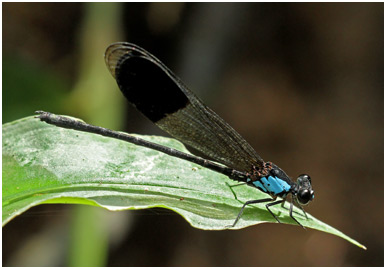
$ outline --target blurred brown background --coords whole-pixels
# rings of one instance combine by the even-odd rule
[[[145,134],[164,134],[126,104],[111,76],[104,65],[103,52],[109,44],[116,41],[128,41],[142,46],[164,62],[202,99],[238,131],[266,161],[273,161],[294,178],[301,173],[311,174],[316,199],[305,209],[312,215],[338,229],[367,246],[365,251],[337,237],[309,229],[305,231],[297,226],[270,224],[263,224],[237,231],[203,231],[192,228],[179,216],[166,210],[146,210],[131,212],[108,212],[90,207],[78,207],[71,205],[44,205],[33,208],[3,227],[3,266],[65,266],[69,265],[144,266],[383,266],[384,256],[383,94],[384,54],[383,3],[128,3],[65,3],[3,3],[3,123],[31,115],[38,109],[75,116],[105,127]],[[95,223],[100,224],[98,236],[83,237],[87,232],[79,232],[79,223],[90,231]],[[89,255],[95,264],[77,262],[76,255],[86,257],[85,248],[90,251]],[[89,243],[100,248],[96,250],[81,245]]]

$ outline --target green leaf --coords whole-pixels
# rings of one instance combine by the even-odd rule
[[[33,117],[29,117],[3,125],[3,225],[33,206],[45,203],[64,203],[93,205],[112,210],[142,209],[156,207],[168,208],[178,213],[194,227],[207,230],[223,230],[234,221],[243,203],[248,200],[269,197],[257,189],[244,185],[231,188],[236,183],[225,176],[181,159],[171,157],[159,152],[118,140],[87,133],[55,127],[45,123]],[[277,223],[262,204],[257,204],[246,208],[242,217],[234,229],[238,229],[265,222]],[[297,207],[295,211],[296,217],[304,226],[339,236],[360,247],[365,247],[342,233],[308,214],[307,220]],[[187,152],[181,143],[173,139],[151,136],[139,136],[147,140]],[[277,206],[272,209],[283,223],[295,224],[284,208]],[[236,200],[232,190],[237,194]]]

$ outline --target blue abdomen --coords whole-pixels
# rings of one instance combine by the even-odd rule
[[[269,176],[267,177],[262,177],[258,180],[252,182],[254,186],[255,186],[265,193],[269,193],[275,195],[277,195],[281,193],[288,193],[291,188],[291,186],[285,181],[277,177]]]

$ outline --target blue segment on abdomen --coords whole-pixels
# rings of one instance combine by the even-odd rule
[[[255,181],[252,183],[262,191],[266,193],[268,192],[267,190],[260,181]]]
[[[269,193],[276,195],[280,193],[287,192],[290,190],[291,186],[285,181],[280,179],[281,178],[269,176],[268,178],[264,177],[260,178],[261,179],[254,182],[253,183],[253,184],[264,192]]]

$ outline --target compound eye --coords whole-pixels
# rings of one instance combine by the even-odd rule
[[[300,203],[304,205],[306,205],[311,199],[312,201],[312,195],[310,191],[308,190],[302,190],[297,194],[297,198]]]
[[[304,183],[304,181],[308,181],[311,185],[311,177],[309,175],[305,174],[300,174],[302,175],[299,175],[298,179],[301,179]]]

